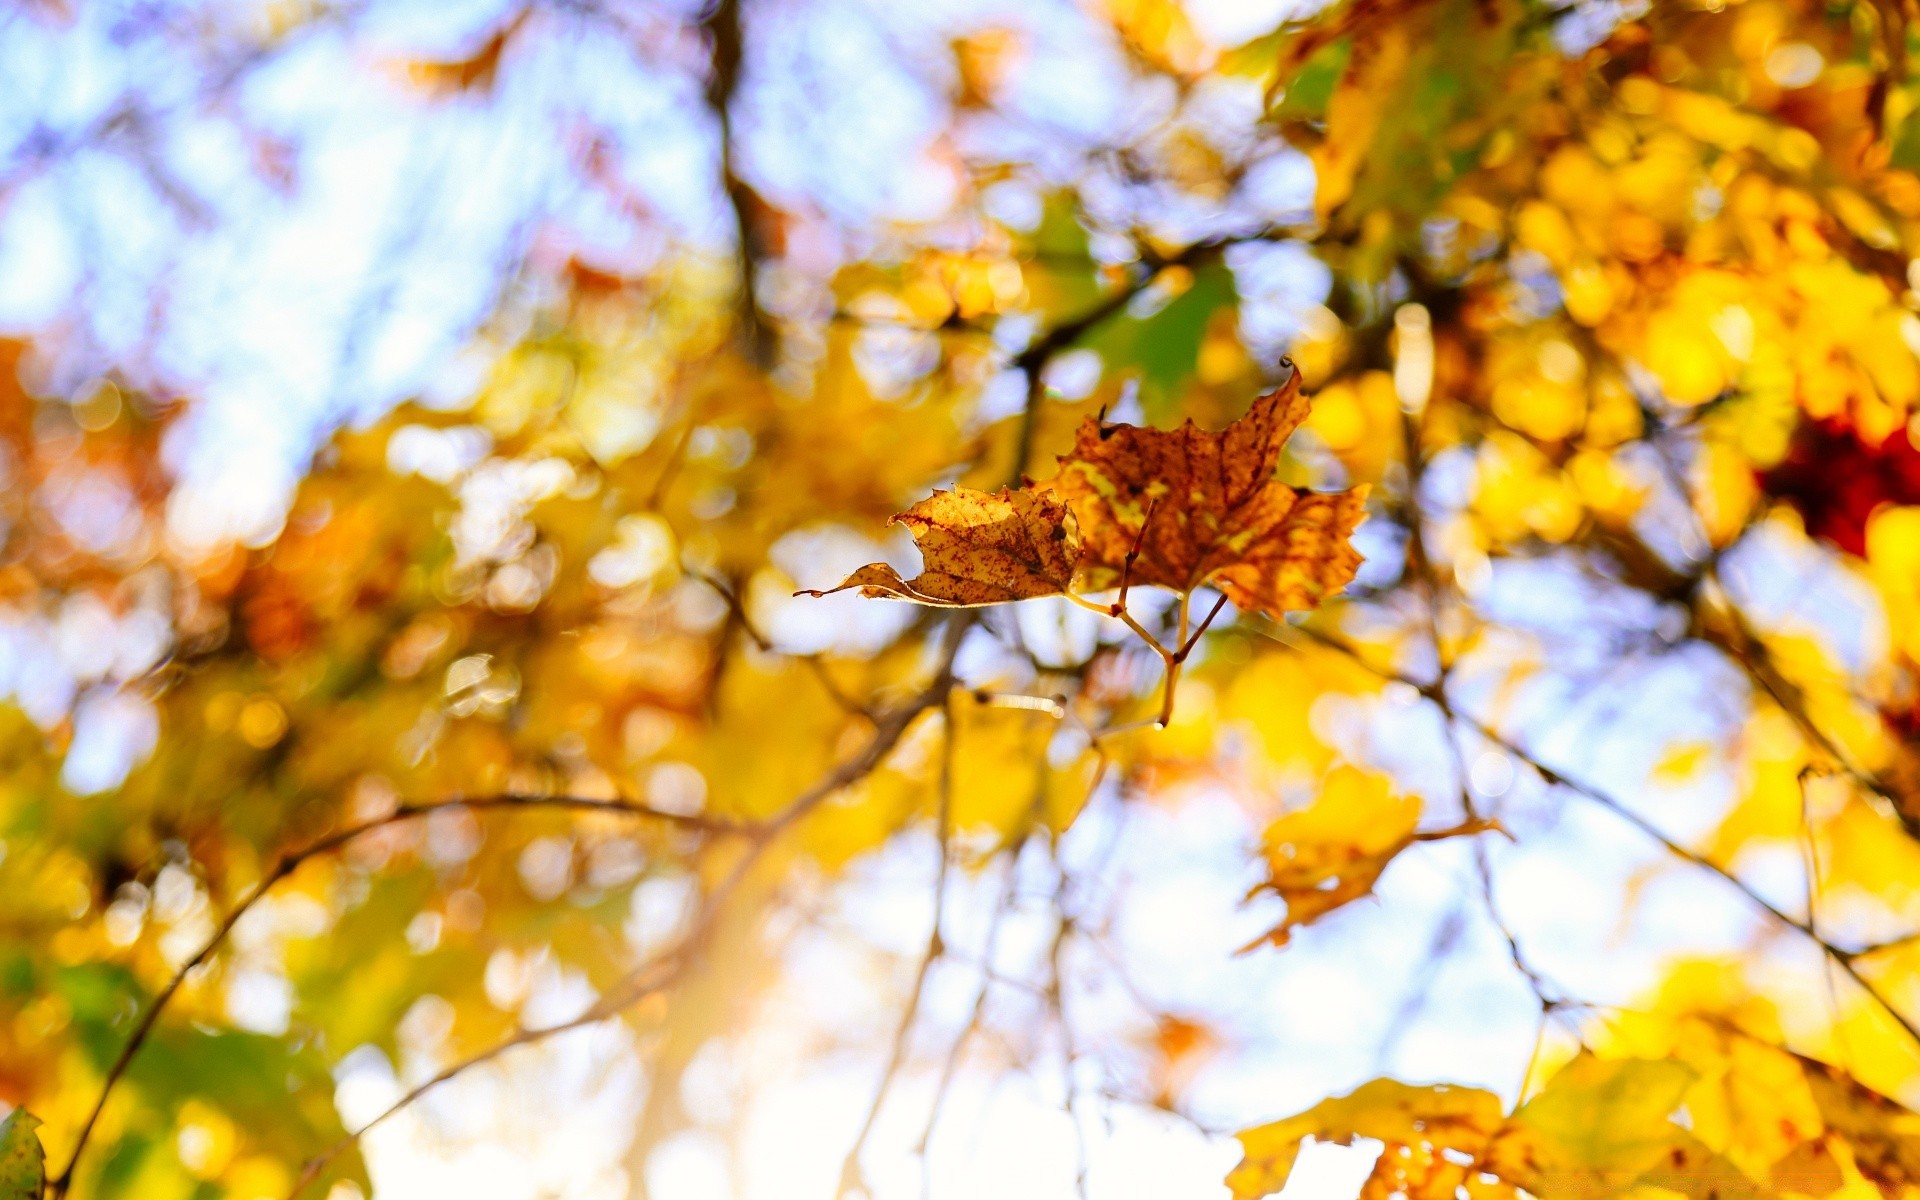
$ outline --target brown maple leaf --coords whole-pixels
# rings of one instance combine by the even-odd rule
[[[1258,398],[1245,416],[1220,431],[1204,431],[1190,422],[1170,431],[1085,421],[1052,486],[1072,507],[1083,537],[1082,569],[1103,577],[1096,582],[1155,585],[1186,593],[1211,582],[1239,608],[1280,617],[1287,611],[1311,608],[1350,582],[1362,560],[1347,540],[1364,515],[1365,486],[1333,494],[1309,493],[1273,479],[1285,442],[1309,411],[1297,370],[1283,386]]]
[[[911,529],[925,561],[925,572],[909,582],[883,562],[863,567],[833,589],[796,592],[816,596],[858,587],[863,594],[944,606],[987,605],[1123,584],[1160,586],[1184,593],[1212,583],[1241,609],[1280,617],[1287,611],[1312,608],[1350,582],[1361,560],[1348,541],[1364,513],[1366,487],[1326,495],[1295,488],[1273,479],[1285,442],[1309,410],[1296,373],[1282,387],[1258,398],[1247,414],[1221,431],[1203,431],[1190,421],[1173,432],[1087,420],[1056,478],[994,494],[962,488],[937,493],[893,518]]]
[[[935,493],[892,519],[910,530],[923,557],[924,573],[907,581],[885,563],[863,566],[835,588],[797,592],[818,597],[858,586],[863,596],[905,599],[931,605],[966,608],[1066,593],[1073,582],[1079,549],[1065,504],[1047,490],[1003,489],[997,494],[962,487]]]

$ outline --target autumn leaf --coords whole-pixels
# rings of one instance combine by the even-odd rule
[[[36,1131],[41,1122],[23,1108],[17,1107],[0,1124],[0,1200],[40,1200],[45,1182],[44,1152]]]
[[[1313,804],[1273,821],[1264,836],[1269,877],[1254,888],[1254,895],[1272,891],[1287,903],[1286,918],[1247,948],[1266,942],[1278,947],[1287,945],[1293,930],[1369,894],[1389,863],[1415,841],[1470,834],[1496,828],[1490,821],[1470,821],[1453,828],[1424,834],[1416,832],[1421,809],[1418,796],[1395,793],[1386,777],[1348,766],[1331,772]]]
[[[1673,1119],[1696,1076],[1685,1064],[1662,1060],[1601,1058],[1584,1051],[1511,1116],[1503,1116],[1500,1100],[1488,1091],[1447,1085],[1414,1086],[1389,1079],[1374,1080],[1346,1096],[1327,1100],[1296,1116],[1240,1132],[1244,1159],[1226,1178],[1236,1200],[1257,1200],[1285,1187],[1304,1137],[1350,1145],[1359,1136],[1386,1144],[1360,1194],[1364,1200],[1400,1195],[1408,1200],[1453,1200],[1462,1194],[1484,1200],[1527,1194],[1545,1199],[1637,1194],[1655,1189],[1699,1200],[1759,1200],[1763,1189]]]
[[[1239,1133],[1244,1157],[1225,1180],[1236,1200],[1256,1200],[1285,1188],[1304,1137],[1350,1145],[1357,1138],[1371,1138],[1387,1144],[1361,1194],[1366,1197],[1400,1195],[1410,1200],[1451,1200],[1468,1175],[1467,1165],[1456,1160],[1463,1155],[1471,1163],[1503,1125],[1503,1109],[1498,1097],[1484,1090],[1444,1085],[1419,1087],[1384,1078],[1370,1082],[1346,1096],[1327,1100],[1300,1114]]]
[[[1830,1065],[1800,1057],[1805,1077],[1827,1130],[1847,1143],[1859,1174],[1891,1195],[1901,1194],[1901,1190],[1920,1187],[1920,1114],[1878,1094]]]
[[[1518,1109],[1488,1147],[1479,1168],[1544,1200],[1558,1200],[1643,1192],[1670,1193],[1698,1200],[1756,1200],[1771,1193],[1678,1122],[1687,1095],[1698,1077],[1687,1064],[1665,1059],[1605,1059],[1585,1050],[1551,1078],[1539,1094]]]
[[[1296,371],[1283,386],[1258,398],[1247,414],[1221,431],[1202,431],[1190,421],[1173,432],[1087,420],[1056,478],[993,494],[962,488],[937,493],[893,518],[911,529],[924,557],[925,573],[908,582],[885,563],[868,564],[833,589],[795,592],[818,596],[856,587],[865,595],[945,606],[987,605],[1124,584],[1165,587],[1185,594],[1212,582],[1242,609],[1274,616],[1314,607],[1351,580],[1361,560],[1348,541],[1365,512],[1365,486],[1334,494],[1309,493],[1273,479],[1285,442],[1309,411]]]
[[[1667,1060],[1605,1060],[1583,1053],[1554,1076],[1545,1089],[1516,1112],[1495,1156],[1505,1177],[1528,1181],[1528,1189],[1544,1196],[1590,1194],[1598,1187],[1618,1187],[1668,1159],[1683,1131],[1670,1120],[1696,1076],[1685,1064]]]
[[[911,531],[924,558],[924,572],[909,582],[884,562],[863,566],[835,588],[795,592],[818,597],[857,587],[863,596],[902,599],[937,606],[970,607],[1063,594],[1073,581],[1078,549],[1064,504],[1050,493],[1028,489],[1002,489],[997,495],[964,487],[938,492],[893,518]]]
[[[1083,570],[1100,573],[1109,585],[1123,576],[1133,585],[1156,585],[1184,593],[1213,582],[1241,609],[1281,617],[1286,611],[1311,608],[1349,583],[1362,560],[1347,541],[1364,514],[1365,486],[1327,496],[1294,488],[1273,479],[1285,442],[1310,410],[1296,370],[1283,386],[1258,398],[1244,416],[1221,431],[1202,431],[1190,421],[1171,431],[1085,421],[1053,485],[1071,504],[1083,539]]]
[[[1229,564],[1208,580],[1244,611],[1261,611],[1279,620],[1286,612],[1312,609],[1350,583],[1362,560],[1348,540],[1364,516],[1367,489],[1364,485],[1345,492],[1328,494],[1292,490],[1296,498],[1284,517],[1249,543],[1239,560]]]

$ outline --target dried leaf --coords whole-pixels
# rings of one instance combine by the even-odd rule
[[[1348,541],[1364,514],[1365,486],[1334,495],[1306,492],[1273,479],[1285,442],[1309,410],[1296,372],[1283,387],[1258,398],[1247,414],[1221,431],[1202,431],[1190,422],[1173,431],[1085,422],[1058,478],[993,494],[962,488],[937,493],[894,518],[912,530],[925,560],[925,573],[908,582],[882,562],[863,567],[835,588],[795,594],[822,595],[858,586],[863,594],[945,606],[987,605],[1128,583],[1188,592],[1212,582],[1243,610],[1273,615],[1311,608],[1351,580],[1361,560]]]
[[[1071,504],[1083,538],[1083,569],[1102,573],[1102,583],[1115,583],[1123,572],[1131,583],[1188,591],[1211,582],[1219,586],[1238,607],[1279,617],[1287,611],[1312,607],[1350,581],[1362,560],[1346,541],[1364,514],[1365,487],[1329,496],[1305,492],[1273,479],[1285,442],[1309,411],[1297,371],[1282,387],[1257,399],[1247,414],[1222,431],[1203,431],[1190,422],[1173,431],[1085,422],[1053,485]]]
[[[995,604],[1065,593],[1072,582],[1078,551],[1064,503],[1048,492],[1028,489],[1002,489],[998,495],[966,488],[938,492],[893,518],[911,531],[924,559],[924,572],[909,582],[884,562],[865,565],[833,589],[796,592],[818,597],[858,586],[863,596],[903,599],[931,605],[961,607]]]
[[[1365,514],[1366,486],[1329,494],[1296,491],[1297,501],[1278,523],[1249,546],[1240,560],[1225,567],[1211,580],[1242,610],[1263,612],[1278,619],[1286,612],[1312,609],[1351,581],[1362,559],[1348,541]],[[1276,483],[1269,486],[1278,490],[1286,486]]]

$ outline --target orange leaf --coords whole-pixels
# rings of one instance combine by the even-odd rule
[[[1190,422],[1172,431],[1086,421],[1057,478],[994,494],[963,488],[939,492],[893,518],[911,529],[925,559],[925,573],[908,582],[882,562],[863,567],[834,589],[795,593],[821,596],[856,586],[866,595],[945,606],[978,606],[1112,586],[1122,581],[1188,592],[1207,583],[1217,586],[1241,609],[1281,617],[1286,611],[1310,609],[1351,581],[1361,560],[1348,541],[1364,512],[1366,487],[1326,495],[1295,488],[1273,479],[1285,442],[1309,410],[1296,372],[1283,387],[1258,398],[1247,414],[1221,431],[1203,431]]]
[[[1216,583],[1242,611],[1261,611],[1279,619],[1286,611],[1311,608],[1350,582],[1362,560],[1347,541],[1364,514],[1365,487],[1334,494],[1314,494],[1274,480],[1284,443],[1309,412],[1297,370],[1282,387],[1258,398],[1246,415],[1219,432],[1201,430],[1190,421],[1173,431],[1085,422],[1052,487],[1071,503],[1084,541],[1084,568],[1126,574],[1131,583],[1162,586],[1186,593],[1206,583]]]
[[[893,519],[911,530],[924,559],[924,572],[909,582],[883,562],[863,566],[835,588],[795,593],[819,596],[859,586],[863,596],[904,599],[925,604],[954,607],[987,605],[1065,593],[1072,582],[1078,549],[1063,502],[1045,492],[1004,488],[997,494],[958,487],[950,491],[938,491]]]

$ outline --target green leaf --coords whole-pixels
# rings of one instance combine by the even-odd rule
[[[35,1131],[41,1122],[24,1108],[16,1107],[0,1125],[0,1200],[40,1200],[46,1182],[44,1150]]]
[[[1334,90],[1345,71],[1352,52],[1352,38],[1343,36],[1319,48],[1305,63],[1290,80],[1279,81],[1284,90],[1273,115],[1278,120],[1323,120]]]
[[[1920,113],[1908,116],[1901,124],[1898,132],[1892,140],[1891,165],[1904,170],[1914,170],[1920,167]]]
[[[164,1025],[153,1031],[129,1071],[128,1080],[159,1110],[175,1114],[190,1098],[211,1102],[246,1124],[252,1144],[293,1158],[317,1144],[328,1144],[344,1133],[332,1103],[331,1079],[324,1059],[316,1047],[262,1034]]]
[[[1551,1079],[1545,1089],[1515,1112],[1494,1158],[1493,1170],[1504,1178],[1523,1181],[1527,1190],[1548,1200],[1596,1195],[1626,1187],[1645,1172],[1665,1164],[1672,1172],[1661,1184],[1676,1191],[1675,1180],[1691,1177],[1718,1180],[1725,1171],[1673,1118],[1696,1077],[1692,1069],[1677,1061],[1644,1059],[1604,1060],[1584,1051]]]
[[[1155,421],[1178,414],[1182,391],[1196,372],[1198,356],[1211,319],[1216,312],[1238,303],[1231,272],[1217,263],[1196,271],[1192,286],[1146,318],[1125,317],[1114,322],[1087,340],[1086,345],[1098,351],[1115,372],[1136,371],[1140,379],[1141,403],[1147,416]]]

